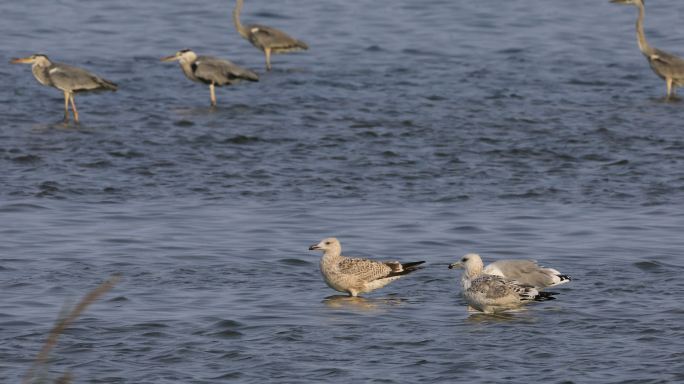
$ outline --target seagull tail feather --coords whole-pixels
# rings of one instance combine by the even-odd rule
[[[542,301],[555,300],[556,298],[552,296],[559,294],[557,293],[559,292],[538,292],[538,294],[532,299],[535,301]]]
[[[412,262],[400,264],[401,268],[402,269],[396,268],[399,270],[393,271],[390,275],[386,276],[389,277],[400,276],[405,275],[422,268],[418,265],[420,265],[426,262],[424,261],[421,261],[417,262]]]

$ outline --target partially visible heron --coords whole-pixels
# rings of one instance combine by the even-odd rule
[[[64,121],[69,121],[69,103],[70,101],[75,122],[79,123],[79,116],[74,99],[74,94],[83,92],[108,90],[113,91],[117,91],[117,85],[110,81],[99,77],[83,69],[60,63],[51,62],[47,56],[42,54],[35,54],[29,57],[12,59],[9,63],[16,64],[32,64],[32,72],[37,81],[41,84],[47,86],[51,86],[60,90],[64,93]]]
[[[244,0],[237,0],[236,5],[233,11],[233,21],[238,32],[242,37],[250,41],[252,45],[264,52],[265,56],[267,70],[271,71],[271,53],[275,54],[306,50],[308,49],[308,45],[301,41],[295,39],[278,29],[266,26],[255,24],[244,26],[240,21],[240,13],[243,7]]]
[[[162,58],[161,61],[169,62],[172,61],[178,61],[183,72],[187,78],[193,81],[208,84],[210,88],[211,106],[216,107],[215,86],[231,85],[241,80],[258,81],[258,76],[253,72],[247,69],[241,67],[229,61],[210,56],[198,56],[194,51],[187,49],[179,51],[174,55]]]
[[[647,59],[653,71],[660,77],[666,81],[667,91],[667,100],[675,96],[675,88],[684,86],[684,60],[674,55],[650,46],[645,37],[643,26],[645,11],[644,0],[611,0],[612,3],[635,5],[639,9],[639,13],[636,24],[637,39],[640,50]]]

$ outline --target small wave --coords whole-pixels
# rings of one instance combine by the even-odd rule
[[[29,154],[25,154],[27,155],[22,155],[12,158],[12,161],[19,164],[36,164],[42,162],[42,158],[40,156]]]
[[[639,269],[643,271],[656,273],[664,271],[663,270],[663,266],[660,262],[651,260],[646,260],[648,261],[641,261],[633,263],[634,266]]]
[[[256,143],[262,141],[259,137],[251,136],[240,135],[236,135],[236,136],[226,139],[223,142],[225,143],[242,145]]]
[[[312,264],[308,261],[303,260],[294,258],[288,258],[286,259],[280,259],[279,262],[286,265],[295,266],[304,266]]]
[[[35,204],[19,203],[9,204],[0,206],[0,213],[13,213],[30,212],[36,210],[43,210],[48,209],[47,207]]]

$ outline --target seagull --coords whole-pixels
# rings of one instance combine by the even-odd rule
[[[483,262],[478,254],[468,254],[458,262],[449,265],[449,269],[458,268],[464,268],[462,283],[464,287],[463,294],[470,307],[485,313],[497,313],[517,309],[530,302],[552,300],[555,293],[541,292],[533,286],[524,284],[517,281],[500,276],[485,273]]]
[[[424,261],[402,263],[395,261],[384,262],[367,259],[345,257],[341,255],[341,244],[336,238],[326,238],[317,244],[309,246],[309,250],[317,250],[325,252],[320,262],[320,267],[324,280],[331,289],[347,293],[352,297],[356,297],[360,294],[369,292],[383,287],[393,281],[420,268],[418,266],[424,263]]]
[[[549,287],[566,283],[571,280],[570,276],[562,274],[556,269],[539,266],[535,260],[510,259],[506,260],[500,260],[489,264],[483,269],[483,273],[498,276],[517,281],[522,284],[532,286],[540,290]],[[459,267],[459,263],[465,263],[471,258],[477,258],[481,260],[479,255],[471,253],[464,256],[461,261],[451,264],[449,268]],[[463,274],[462,279],[463,290],[467,289],[468,280],[467,274]]]
[[[199,56],[191,50],[187,49],[183,49],[170,56],[162,58],[161,61],[167,62],[174,61],[178,61],[185,76],[192,81],[208,84],[210,88],[211,107],[215,107],[216,103],[215,86],[233,85],[241,80],[258,81],[258,77],[254,72],[243,68],[229,61],[210,56]]]
[[[53,87],[62,91],[64,95],[64,121],[68,123],[69,117],[69,103],[70,101],[75,123],[79,123],[79,116],[74,99],[74,94],[83,92],[108,90],[109,91],[117,91],[117,85],[110,81],[99,77],[83,69],[69,65],[52,62],[45,54],[35,54],[28,57],[11,59],[10,63],[15,64],[32,64],[32,72],[35,78],[40,84]]]

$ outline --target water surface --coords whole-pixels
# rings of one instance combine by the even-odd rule
[[[602,2],[396,1],[317,2],[305,0],[247,1],[243,21],[277,26],[311,45],[309,52],[274,57],[274,71],[264,73],[263,55],[236,34],[230,21],[231,2],[131,1],[29,1],[0,3],[0,62],[42,51],[55,60],[80,65],[120,84],[119,92],[77,97],[82,124],[63,126],[61,93],[37,84],[26,66],[0,65],[0,293],[0,378],[16,383],[30,365],[60,312],[114,272],[124,277],[117,287],[94,305],[61,338],[50,365],[51,376],[70,370],[77,382],[150,383],[455,382],[672,382],[684,380],[682,306],[684,165],[681,102],[664,102],[665,87],[638,51],[634,33],[635,8]],[[468,313],[459,294],[458,274],[445,267],[467,252],[479,252],[485,260],[531,257],[572,276],[574,281],[557,289],[558,299],[500,318]],[[306,249],[326,236],[338,236],[347,255],[427,262],[425,268],[359,300],[344,298],[325,286],[318,270],[318,255]],[[182,48],[223,57],[259,72],[261,81],[218,90],[219,107],[210,110],[208,89],[185,79],[177,66],[158,60]],[[684,55],[683,7],[675,0],[661,0],[647,9],[646,32],[653,46]]]

